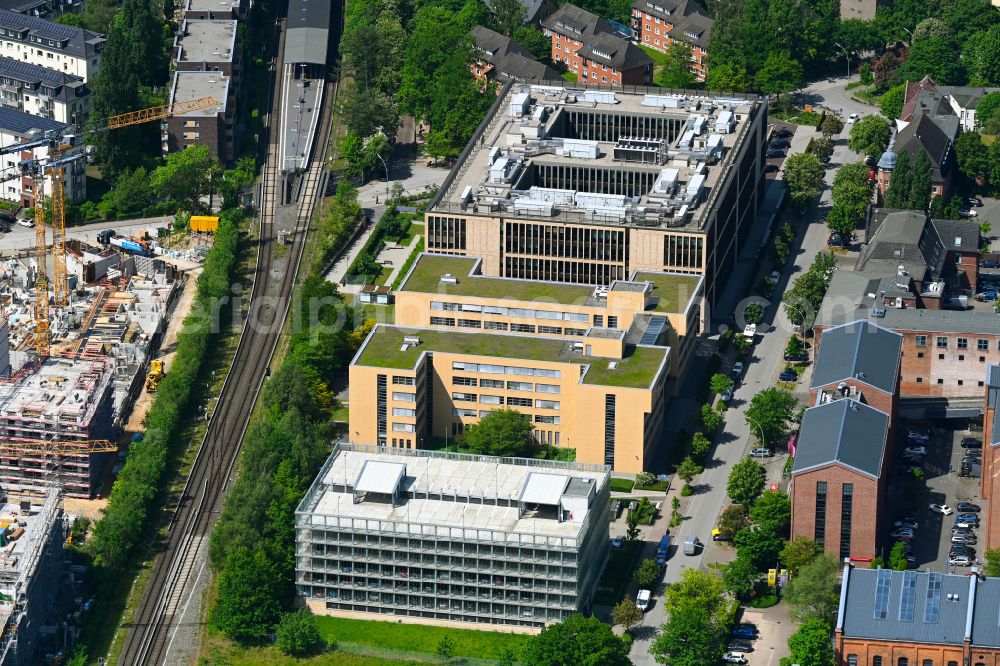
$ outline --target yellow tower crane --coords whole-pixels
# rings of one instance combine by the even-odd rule
[[[21,160],[16,170],[0,171],[0,182],[20,177],[30,177],[35,200],[37,278],[34,308],[35,330],[35,350],[40,358],[48,357],[50,349],[48,306],[47,248],[45,227],[46,215],[44,200],[46,175],[50,180],[53,265],[53,303],[57,306],[67,305],[69,296],[66,257],[66,233],[64,191],[64,166],[85,157],[86,153],[63,156],[67,151],[79,145],[82,136],[160,120],[219,105],[215,98],[207,97],[167,104],[129,112],[107,118],[96,127],[75,135],[63,130],[46,134],[43,138],[0,148],[0,155],[43,147],[48,148],[46,158]]]

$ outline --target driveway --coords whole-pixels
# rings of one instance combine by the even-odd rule
[[[173,221],[173,216],[158,216],[156,217],[117,221],[105,221],[76,226],[67,228],[67,237],[92,243],[96,243],[97,234],[102,230],[111,229],[120,235],[131,236],[139,235],[148,230],[155,238],[155,228],[164,227]],[[20,225],[13,225],[10,233],[0,234],[0,252],[8,252],[14,250],[35,250],[35,229],[24,227]],[[47,235],[51,239],[51,230],[47,230]]]
[[[854,100],[851,96],[852,91],[844,90],[848,80],[842,76],[831,81],[825,78],[809,84],[797,94],[797,101],[815,106],[823,106],[831,110],[840,108],[845,119],[852,113],[857,113],[863,116],[879,112],[876,107]],[[853,76],[851,80],[857,82],[857,77]]]
[[[686,520],[672,532],[674,543],[683,543],[686,536],[697,536],[701,542],[710,545],[697,555],[685,557],[674,552],[668,561],[664,583],[677,582],[684,570],[691,567],[702,568],[712,561],[726,557],[717,551],[710,534],[722,509],[727,503],[726,482],[733,464],[745,455],[752,442],[744,414],[750,399],[758,392],[770,386],[783,362],[784,347],[792,329],[783,309],[772,303],[765,312],[765,324],[775,329],[759,336],[748,358],[744,376],[725,415],[724,434],[720,436],[705,470],[694,482],[699,491],[690,498],[684,512]],[[773,268],[766,260],[756,274],[751,274],[764,225],[759,218],[746,243],[730,284],[714,313],[712,331],[716,331],[715,325],[729,320],[730,313],[741,315],[745,285],[757,285]],[[808,221],[798,252],[781,268],[782,278],[778,286],[779,294],[810,266],[817,253],[825,249],[828,232],[823,221],[821,208],[829,206],[829,190],[835,174],[835,169],[828,169],[825,178],[826,185],[820,205],[813,204],[803,217]],[[648,651],[656,631],[666,620],[663,603],[656,603],[644,617],[632,646],[630,657],[636,666],[656,664]],[[859,159],[846,145],[848,126],[836,140],[832,163],[841,164]],[[804,126],[794,134],[790,154],[804,150],[813,129]],[[784,456],[777,456],[764,462],[770,480],[780,477]],[[779,179],[767,183],[768,188],[783,187]],[[693,373],[703,365],[694,363]],[[697,381],[688,381],[685,385],[695,385]],[[690,402],[690,394],[684,398]]]

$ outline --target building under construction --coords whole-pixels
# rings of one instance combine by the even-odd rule
[[[65,537],[65,527],[56,490],[50,489],[39,507],[27,502],[1,505],[0,510],[0,666],[24,666],[41,663],[37,651],[42,627],[55,608],[61,579],[62,547]]]

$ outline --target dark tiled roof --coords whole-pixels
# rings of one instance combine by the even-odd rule
[[[615,32],[611,25],[596,15],[588,11],[571,4],[566,4],[561,7],[543,22],[544,27],[564,35],[568,35],[578,40],[584,41],[588,38],[601,33],[611,34]]]
[[[906,210],[880,209],[873,214],[871,239],[856,261],[856,271],[881,271],[887,274],[894,274],[899,265],[904,266],[908,274],[918,281],[931,277],[935,279],[944,277],[954,267],[947,262],[947,252],[959,252],[966,253],[978,251],[980,235],[979,223],[965,220],[934,220],[927,218],[923,212]]]
[[[83,94],[89,93],[89,89],[83,82],[81,77],[14,59],[0,56],[0,77],[5,77],[28,84],[42,83],[47,86],[58,89],[54,97],[61,100],[75,99],[81,89]]]
[[[0,27],[21,31],[26,30],[34,35],[66,44],[57,49],[72,56],[82,58],[89,58],[95,51],[95,46],[104,41],[103,36],[97,33],[79,28],[51,22],[46,20],[17,13],[4,9],[0,9]]]
[[[545,18],[551,10],[555,3],[550,0],[517,0],[525,10],[524,19],[525,24],[535,23]],[[485,0],[485,5],[492,10],[492,0]]]
[[[13,109],[0,106],[0,130],[19,135],[25,135],[32,130],[60,130],[69,126],[66,124]]]
[[[894,393],[898,384],[902,335],[864,320],[860,320],[825,330],[822,334],[815,362],[811,386],[815,388],[848,379],[856,379],[887,393]]]
[[[903,107],[899,118],[905,121],[911,121],[918,104],[922,91],[936,92],[936,85],[930,77],[926,77],[919,82],[906,82]]]
[[[932,166],[935,182],[941,182],[942,170],[946,168],[952,140],[957,134],[959,126],[958,119],[953,116],[933,116],[929,114],[924,114],[917,117],[898,133],[892,148],[898,154],[904,151],[908,154],[912,165],[916,156],[921,150],[926,151]]]
[[[598,34],[589,39],[578,51],[579,55],[599,64],[606,65],[620,71],[625,71],[640,67],[653,65],[652,59],[640,48],[630,42],[619,37],[607,34]]]
[[[497,78],[505,82],[511,79],[522,81],[536,82],[559,79],[559,73],[550,67],[536,60],[530,52],[520,44],[501,34],[480,25],[472,29],[473,40],[481,58],[493,65],[497,73]]]
[[[796,455],[794,459],[793,474],[834,463],[840,464],[876,478],[880,476],[884,456],[889,424],[889,415],[848,397],[807,409],[803,417],[797,441]]]
[[[642,12],[663,19],[674,27],[668,34],[671,39],[702,47],[707,48],[713,24],[713,20],[695,0],[634,0],[631,6]]]

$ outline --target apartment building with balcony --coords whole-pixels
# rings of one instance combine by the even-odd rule
[[[627,280],[616,281],[607,287],[590,287],[583,285],[484,276],[481,272],[482,260],[474,257],[424,253],[416,260],[395,294],[394,322],[397,326],[473,332],[477,331],[521,334],[553,339],[584,341],[593,328],[623,333],[626,340],[670,347],[669,379],[671,393],[693,355],[696,340],[702,329],[703,280],[701,276],[671,273],[636,272]]]
[[[653,61],[649,56],[606,21],[592,13],[570,4],[565,4],[542,22],[545,34],[551,38],[551,59],[557,66],[561,63],[583,83],[587,84],[619,87],[623,85],[648,85],[652,83]]]
[[[713,21],[704,9],[694,0],[634,0],[631,11],[633,32],[636,40],[644,46],[665,53],[672,44],[681,44],[690,50],[690,60],[689,71],[700,81],[704,82],[707,74],[706,64],[708,52],[708,47]]]
[[[705,301],[712,306],[732,273],[763,196],[763,156],[766,146],[767,108],[755,96],[672,93],[656,88],[617,89],[573,86],[509,84],[445,181],[425,215],[428,252],[482,257],[481,275],[593,285],[609,285],[616,280],[627,280],[634,272],[675,273],[704,276]]]
[[[0,56],[0,105],[69,125],[85,123],[89,111],[91,90],[81,77],[60,72],[56,70],[22,61]]]
[[[0,8],[0,55],[16,60],[56,70],[63,73],[81,77],[86,82],[91,80],[99,67],[101,53],[105,39],[103,35],[80,28],[56,23]]]
[[[28,16],[50,20],[54,20],[58,17],[65,14],[80,11],[83,4],[82,0],[0,0],[0,8]]]
[[[162,150],[164,154],[181,150],[190,145],[206,145],[213,155],[227,163],[233,159],[234,140],[233,131],[235,90],[230,77],[220,71],[197,71],[175,70],[168,101],[175,102],[211,97],[218,101],[220,105],[172,116],[161,124]]]
[[[453,329],[405,328],[379,324],[374,328],[350,364],[349,379],[352,393],[371,398],[352,403],[349,427],[350,440],[408,449],[427,449],[431,440],[453,440],[469,425],[496,409],[514,409],[524,414],[534,426],[533,439],[540,445],[574,449],[576,460],[589,464],[605,464],[625,472],[643,471],[662,437],[670,359],[668,347],[626,341],[625,331],[591,327],[582,338],[548,338],[513,332],[459,332]]]
[[[4,178],[4,182],[0,183],[0,198],[27,208],[34,206],[36,196],[31,178],[22,175],[19,166],[20,160],[33,159],[44,160],[48,154],[48,147],[42,146],[16,153],[10,153],[0,158],[0,173]],[[61,133],[68,128],[67,124],[0,105],[0,145],[7,146],[26,142],[40,138],[47,132]],[[76,204],[86,198],[85,159],[80,159],[65,165],[63,182],[65,195]],[[51,195],[51,183],[47,177],[44,181],[45,196]],[[71,152],[79,152],[83,148],[72,148]],[[70,155],[69,150],[64,156]]]
[[[296,592],[316,614],[453,626],[457,623],[496,630],[499,624],[537,630],[579,612],[587,612],[608,552],[609,469],[605,466],[515,458],[500,458],[338,443],[296,511]]]

